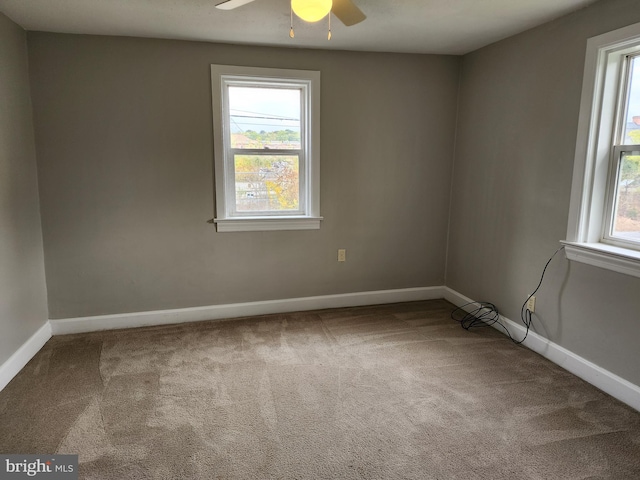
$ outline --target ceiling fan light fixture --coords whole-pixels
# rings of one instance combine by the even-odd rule
[[[294,13],[304,21],[312,23],[320,20],[330,13],[332,6],[332,0],[291,0],[291,7]]]

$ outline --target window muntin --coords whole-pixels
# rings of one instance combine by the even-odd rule
[[[216,222],[218,231],[301,229],[317,229],[321,219],[319,211],[319,72],[212,65],[212,87],[216,196]]]

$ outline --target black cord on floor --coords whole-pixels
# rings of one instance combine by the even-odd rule
[[[451,318],[459,322],[464,329],[468,330],[474,327],[484,327],[493,325],[495,323],[499,323],[499,313],[495,305],[487,302],[471,302],[455,309],[451,314]],[[459,314],[464,314],[460,319],[455,317]]]
[[[526,328],[525,336],[520,340],[514,339],[508,329],[501,323],[499,311],[494,304],[487,302],[470,302],[455,309],[451,314],[451,318],[459,322],[464,329],[468,330],[474,327],[484,327],[496,324],[501,327],[515,344],[521,344],[526,340],[532,323],[532,313],[527,307],[528,301],[534,296],[541,286],[548,266],[558,252],[565,248],[564,245],[555,251],[553,255],[547,261],[541,275],[540,280],[536,288],[526,299],[521,308],[521,320]],[[463,312],[465,314],[460,317]]]

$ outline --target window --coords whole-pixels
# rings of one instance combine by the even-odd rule
[[[579,123],[566,250],[568,258],[627,274],[640,277],[640,23],[593,38],[588,40]]]
[[[313,71],[285,70],[217,65],[211,65],[214,141],[216,200],[216,222],[218,232],[242,231],[319,229],[321,218],[319,214],[319,111],[320,73]]]
[[[616,131],[612,148],[612,159],[608,184],[606,228],[603,237],[603,241],[636,249],[640,249],[640,53],[634,50],[634,54],[624,54],[620,75],[621,80],[619,101],[616,110]]]

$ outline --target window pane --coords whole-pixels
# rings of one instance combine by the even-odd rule
[[[300,120],[301,90],[296,88],[275,88],[236,86],[229,86],[230,136],[230,142],[231,148],[266,149],[300,149],[300,135],[301,129]]]
[[[253,212],[257,213],[269,211],[294,212],[300,209],[299,194],[299,157],[295,155],[234,155],[235,177],[236,211],[247,213]]]
[[[624,131],[623,144],[628,145],[636,145],[640,144],[640,57],[633,57],[630,63],[629,73],[630,73],[628,93],[627,103],[625,107],[625,127]]]
[[[622,152],[616,188],[615,211],[613,230],[613,236],[623,239],[640,242],[640,151]]]

